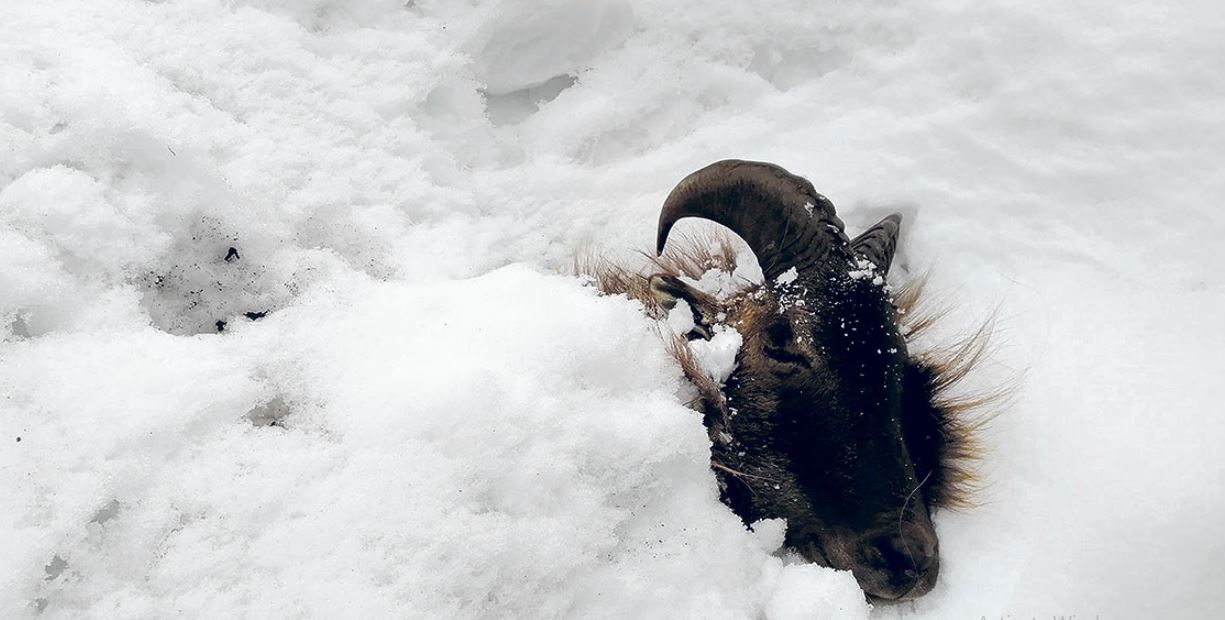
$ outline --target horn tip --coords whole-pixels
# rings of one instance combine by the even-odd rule
[[[662,256],[667,242],[670,231],[673,223],[665,221],[660,224],[657,234],[656,253],[657,256]]]

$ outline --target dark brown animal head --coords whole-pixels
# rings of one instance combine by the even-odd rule
[[[709,338],[717,316],[743,335],[737,367],[722,389],[698,371],[684,340],[677,341],[676,354],[699,389],[725,502],[749,524],[761,519],[786,518],[786,544],[814,562],[852,572],[866,593],[877,599],[906,601],[931,590],[939,572],[939,545],[931,519],[933,508],[962,500],[958,492],[966,477],[955,461],[971,455],[965,439],[969,426],[954,415],[968,404],[941,399],[941,392],[963,375],[982,349],[970,344],[941,364],[909,353],[902,315],[918,293],[892,295],[884,280],[892,260],[901,217],[889,216],[853,240],[848,238],[832,204],[807,181],[771,164],[728,159],[711,165],[684,178],[667,199],[659,221],[657,251],[662,254],[674,223],[693,216],[719,222],[744,239],[758,258],[766,283],[723,302],[686,284],[678,275],[701,274],[695,255],[658,263],[671,268],[647,278],[645,287],[624,272],[602,273],[604,289],[634,294],[667,310],[683,298],[693,310],[696,326],[688,339]]]

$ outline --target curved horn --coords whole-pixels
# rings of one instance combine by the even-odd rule
[[[737,160],[722,160],[686,176],[674,189],[664,203],[659,220],[657,236],[657,253],[662,254],[670,231],[677,221],[686,217],[702,217],[726,226],[745,240],[756,255],[767,280],[772,280],[793,266],[802,271],[823,262],[831,252],[844,253],[848,242],[843,223],[838,218],[831,202],[815,190],[810,182],[774,164]]]
[[[897,243],[897,238],[903,216],[899,213],[895,213],[886,217],[851,241],[852,251],[875,264],[883,273],[888,273]]]

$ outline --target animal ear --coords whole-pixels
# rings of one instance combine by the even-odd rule
[[[654,274],[649,279],[650,295],[658,305],[665,310],[670,311],[676,306],[678,300],[685,300],[691,309],[695,327],[686,335],[691,340],[698,338],[709,339],[712,333],[710,327],[713,321],[707,316],[716,306],[716,300],[711,296],[694,288],[673,275],[667,274]]]
[[[883,272],[887,273],[891,264],[896,246],[902,218],[901,213],[895,213],[886,217],[868,229],[851,241],[851,247],[856,254],[870,261]]]

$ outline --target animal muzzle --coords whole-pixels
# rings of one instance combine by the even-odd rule
[[[933,527],[928,518],[904,521],[900,525],[895,522],[888,530],[865,537],[858,546],[857,561],[853,562],[852,571],[860,585],[869,596],[883,601],[903,601],[917,598],[929,592],[937,581],[939,569],[938,541]]]

